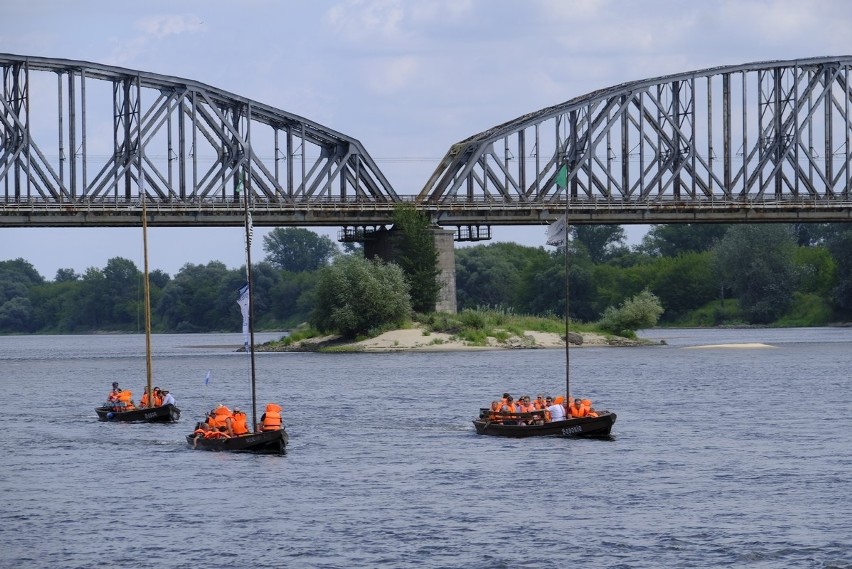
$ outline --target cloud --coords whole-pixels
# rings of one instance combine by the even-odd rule
[[[156,47],[165,38],[182,36],[199,32],[204,28],[204,23],[201,18],[193,14],[167,14],[141,17],[133,25],[140,33],[128,38],[112,38],[114,45],[111,56],[105,58],[104,63],[116,65],[127,65]]]
[[[187,33],[193,33],[199,31],[203,26],[203,21],[198,16],[191,14],[172,14],[168,15],[163,15],[144,17],[136,23],[136,27],[142,31],[145,35],[156,38],[160,38]]]

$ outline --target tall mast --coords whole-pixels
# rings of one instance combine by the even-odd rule
[[[251,385],[252,407],[252,424],[256,430],[257,423],[256,402],[256,380],[254,344],[255,346],[254,331],[253,304],[252,270],[251,255],[251,231],[249,209],[249,189],[248,184],[244,184],[243,190],[244,196],[244,220],[246,244],[246,271],[248,287],[248,317],[250,340],[249,347],[251,366]]]
[[[151,315],[150,292],[149,270],[147,236],[147,221],[146,196],[143,192],[141,196],[142,204],[143,249],[144,265],[143,283],[144,293],[145,327],[146,349],[146,368],[147,390],[148,394],[147,403],[147,407],[154,407],[152,388],[152,359],[151,336]]]
[[[147,232],[147,197],[145,189],[144,174],[142,167],[142,153],[141,116],[137,116],[136,122],[137,138],[137,155],[139,196],[142,205],[143,253],[143,279],[145,322],[146,356],[146,382],[148,395],[146,404],[149,408],[155,406],[152,389],[152,359],[151,336],[151,311]],[[141,100],[141,78],[137,75],[136,87],[137,91],[137,105]]]
[[[570,359],[569,322],[570,318],[569,303],[569,265],[568,242],[567,207],[566,203],[565,241],[563,242],[565,262],[565,270],[566,274],[565,279],[565,331],[566,343],[565,347],[566,363],[566,402],[570,396]]]

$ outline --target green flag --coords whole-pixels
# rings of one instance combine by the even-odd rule
[[[567,179],[568,175],[567,166],[563,164],[559,170],[556,177],[556,184],[558,188],[566,189],[567,185]]]

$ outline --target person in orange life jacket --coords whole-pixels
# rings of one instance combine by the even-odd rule
[[[596,417],[599,415],[595,411],[591,406],[591,400],[585,399],[581,401],[582,408],[582,412],[584,416],[592,417]]]
[[[148,407],[149,397],[148,389],[149,388],[145,387],[143,393],[143,394],[140,400],[140,407],[144,408]]]
[[[154,386],[153,391],[153,406],[157,407],[162,406],[162,401],[163,397],[162,392],[159,387]]]
[[[536,410],[542,410],[546,407],[545,402],[544,396],[540,394],[538,394],[533,404]]]
[[[273,403],[268,403],[264,412],[261,417],[259,428],[259,430],[264,431],[280,430],[282,425],[281,411],[281,407]]]
[[[230,432],[234,436],[240,436],[250,433],[247,424],[247,417],[246,413],[236,407],[233,412],[233,417],[229,419]]]
[[[112,388],[107,398],[107,403],[111,404],[117,402],[119,399],[119,395],[120,391],[118,382],[112,382]]]
[[[528,395],[523,395],[519,400],[518,405],[516,405],[516,412],[521,413],[531,413],[534,409],[532,404]],[[532,424],[533,420],[521,419],[517,423],[523,425]]]
[[[111,402],[114,409],[121,411],[134,409],[135,407],[132,401],[132,392],[128,390],[124,390],[117,388],[118,391],[117,396],[117,400]]]
[[[579,398],[575,398],[569,406],[569,412],[571,417],[577,417],[575,418],[584,417],[583,412],[581,400]]]
[[[499,411],[503,414],[513,414],[517,412],[513,397],[506,392],[504,402]],[[503,420],[503,424],[508,425],[516,425],[518,421],[514,418],[508,418]]]
[[[220,404],[209,413],[207,421],[211,428],[216,431],[224,433],[230,433],[229,424],[229,420],[233,415],[232,411],[224,405]]]

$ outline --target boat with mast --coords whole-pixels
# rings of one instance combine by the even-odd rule
[[[495,413],[491,408],[481,408],[479,417],[473,421],[477,434],[517,438],[556,435],[579,437],[609,437],[617,415],[609,410],[598,410],[586,416],[574,417],[566,412],[564,420],[547,421],[544,410],[538,410],[526,413]],[[569,268],[567,206],[565,216],[557,219],[551,226],[548,232],[548,245],[563,245],[565,258],[565,395],[570,398],[570,354],[571,334],[569,330]],[[567,401],[568,407],[572,403]]]
[[[251,247],[252,227],[249,198],[250,188],[244,187],[241,175],[237,191],[243,188],[246,267],[246,285],[241,289],[238,302],[243,313],[243,333],[249,337],[243,344],[250,358],[251,394],[252,413],[251,426],[246,433],[241,435],[208,437],[203,434],[200,429],[202,423],[198,423],[194,432],[186,436],[187,444],[194,449],[211,451],[244,452],[259,454],[285,454],[288,437],[284,424],[280,423],[280,428],[272,430],[260,430],[257,418],[256,373],[254,323],[254,306],[252,280]]]
[[[180,417],[180,409],[173,404],[156,405],[152,385],[151,310],[147,231],[147,197],[143,191],[139,191],[142,210],[143,256],[143,287],[145,322],[146,368],[146,392],[147,396],[145,404],[139,407],[130,407],[122,402],[115,402],[107,403],[95,409],[100,421],[135,422],[150,422],[159,423],[176,422]],[[140,169],[140,181],[142,176]]]

